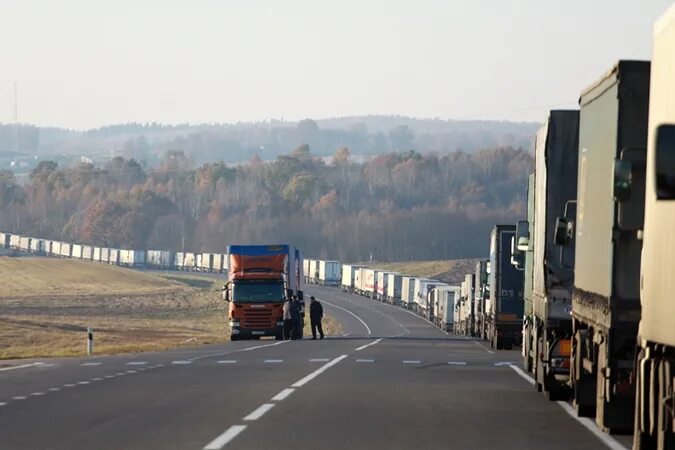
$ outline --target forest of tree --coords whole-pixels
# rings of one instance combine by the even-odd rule
[[[103,167],[82,163],[69,167],[60,167],[52,161],[42,161],[31,173],[28,181],[21,186],[10,171],[0,171],[0,230],[35,236],[103,246],[221,252],[231,243],[295,243],[310,257],[339,259],[343,261],[448,259],[486,256],[489,233],[494,223],[513,223],[525,214],[526,178],[534,161],[528,152],[507,147],[471,153],[457,152],[443,155],[423,154],[412,151],[382,154],[364,163],[350,161],[350,149],[341,146],[329,162],[313,155],[308,145],[301,145],[292,152],[267,163],[255,156],[245,164],[208,163],[195,167],[191,158],[181,151],[167,151],[157,169],[146,170],[136,160],[116,157]]]

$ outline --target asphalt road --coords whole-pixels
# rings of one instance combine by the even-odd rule
[[[315,341],[308,339],[293,342],[259,341],[238,342],[162,352],[102,357],[9,361],[0,363],[0,449],[286,449],[318,448],[323,449],[577,449],[626,448],[630,438],[615,439],[599,434],[593,426],[571,417],[564,404],[547,401],[518,370],[521,358],[517,351],[493,351],[482,342],[445,334],[422,319],[399,308],[340,292],[336,289],[309,286],[305,291],[323,301],[326,311],[342,323],[344,335]]]

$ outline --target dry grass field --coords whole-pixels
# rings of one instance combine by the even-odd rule
[[[86,354],[86,327],[94,328],[96,354],[160,350],[180,346],[220,342],[228,339],[229,331],[226,320],[227,304],[222,301],[217,280],[188,274],[172,273],[161,274],[141,272],[98,263],[32,257],[12,258],[0,257],[0,359],[30,357],[73,356]],[[339,331],[339,325],[329,318],[332,333]]]
[[[419,261],[384,263],[366,263],[370,267],[399,272],[412,276],[432,278],[450,284],[457,284],[464,280],[464,276],[469,273],[475,273],[476,263],[480,260],[476,259],[460,259],[458,260]]]

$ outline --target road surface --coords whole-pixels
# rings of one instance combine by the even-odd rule
[[[309,286],[305,292],[322,300],[325,310],[343,324],[343,335],[320,340],[236,342],[163,352],[101,357],[11,361],[0,363],[0,449],[301,449],[544,449],[579,450],[628,447],[629,437],[613,438],[600,434],[593,426],[573,418],[562,404],[548,401],[536,391],[519,369],[521,357],[517,351],[492,351],[484,342],[449,335],[403,309],[327,288]]]

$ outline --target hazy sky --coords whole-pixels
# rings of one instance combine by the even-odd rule
[[[169,0],[1,0],[0,5],[0,122],[13,122],[14,82],[19,82],[19,121],[80,129],[130,121],[175,123],[229,122],[284,118],[289,120],[367,114],[396,114],[423,117],[541,120],[549,107],[575,106],[580,91],[607,70],[619,58],[650,59],[652,23],[674,0],[200,0],[185,1]]]

